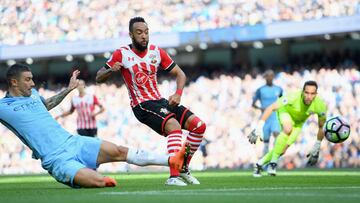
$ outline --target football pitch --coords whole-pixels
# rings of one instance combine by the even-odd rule
[[[305,203],[314,202],[318,203],[322,202],[327,203],[360,202],[360,169],[352,170],[312,170],[278,171],[278,177],[270,177],[265,175],[260,178],[252,178],[252,171],[218,171],[196,172],[192,173],[200,180],[201,185],[194,185],[183,187],[168,187],[163,184],[168,176],[167,173],[131,173],[107,174],[118,181],[118,186],[113,188],[91,189],[73,189],[58,183],[48,175],[22,176],[0,176],[0,203],[29,202],[43,203],[72,202],[85,202],[83,203],[98,202],[104,203],[113,202],[138,202],[145,203],[154,202],[158,203],[165,202],[179,202],[183,203],[188,202],[206,203],[215,202],[272,202],[277,203],[281,202],[294,203],[298,202]]]

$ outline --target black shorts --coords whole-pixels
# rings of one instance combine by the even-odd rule
[[[136,118],[141,122],[145,124],[161,135],[164,135],[164,127],[167,120],[174,117],[180,124],[183,129],[185,124],[185,123],[188,118],[193,114],[190,110],[185,107],[181,105],[175,106],[170,106],[167,99],[163,98],[159,100],[152,100],[143,102],[139,104],[133,108],[133,112]]]
[[[97,128],[92,128],[94,129],[77,129],[77,133],[82,136],[95,137],[96,137],[97,133]]]

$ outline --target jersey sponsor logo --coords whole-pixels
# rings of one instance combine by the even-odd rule
[[[134,57],[128,57],[128,61],[134,61]]]
[[[37,108],[35,107],[39,106],[40,102],[39,100],[34,100],[36,101],[33,101],[23,104],[16,106],[13,108],[13,111],[25,111],[27,110]]]
[[[135,80],[137,85],[141,85],[145,84],[148,80],[149,76],[148,78],[148,75],[143,72],[137,72],[135,75]]]

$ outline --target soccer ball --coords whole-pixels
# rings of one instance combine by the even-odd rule
[[[350,133],[350,126],[348,122],[343,118],[340,116],[336,116],[328,119],[325,124],[324,129],[325,136],[327,140],[333,143],[340,143],[344,141],[349,137]]]

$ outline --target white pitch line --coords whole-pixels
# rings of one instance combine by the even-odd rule
[[[163,190],[141,191],[135,191],[113,192],[102,192],[98,194],[103,195],[177,195],[181,196],[186,195],[218,195],[219,191],[222,195],[231,196],[288,196],[321,197],[328,197],[330,196],[335,198],[339,197],[344,198],[360,198],[360,194],[318,194],[317,191],[320,190],[333,190],[356,189],[360,189],[360,186],[331,186],[329,187],[276,187],[254,188],[239,188],[217,189],[210,189],[188,190]],[[282,190],[288,190],[288,192],[276,193],[264,193],[264,191],[279,191]],[[316,191],[300,192],[297,192],[300,190],[318,190]],[[297,190],[294,192],[289,192],[289,190]]]

